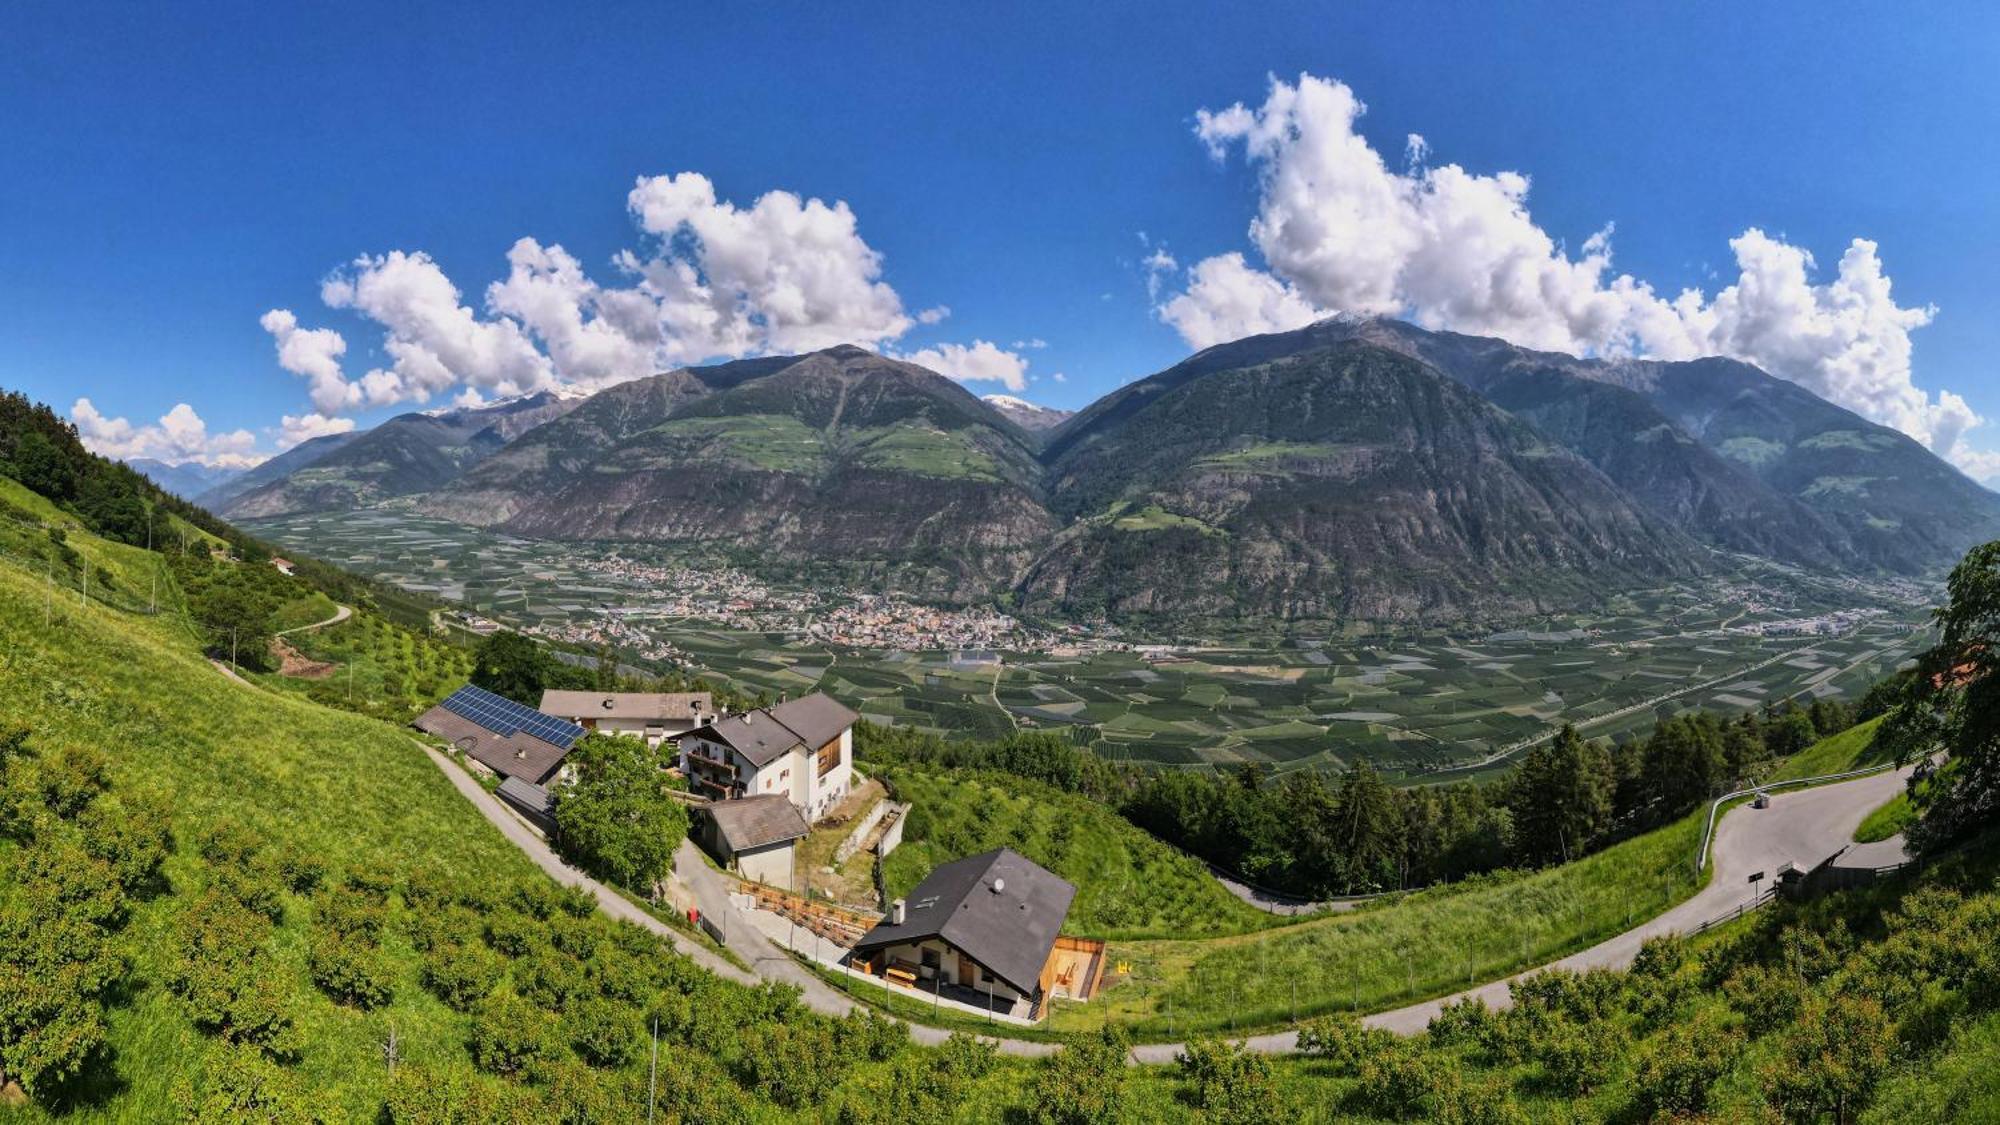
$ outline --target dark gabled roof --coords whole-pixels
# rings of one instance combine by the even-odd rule
[[[771,716],[793,732],[810,750],[816,750],[834,739],[857,722],[859,715],[824,693],[814,693],[767,709]]]
[[[1075,895],[1075,887],[1011,849],[1002,849],[954,861],[936,868],[906,898],[905,920],[900,926],[885,918],[853,948],[856,953],[938,937],[960,950],[1021,993],[1032,995]]]
[[[567,747],[560,747],[521,731],[501,735],[472,720],[440,705],[426,712],[414,721],[414,726],[453,745],[475,760],[507,778],[519,778],[531,784],[541,785],[554,775],[567,751]]]
[[[718,719],[689,734],[725,743],[759,769],[799,746],[813,751],[830,742],[858,720],[858,715],[823,693],[816,693],[776,706]]]
[[[806,836],[809,830],[803,818],[787,797],[776,794],[767,794],[710,803],[702,809],[712,818],[727,850],[735,854]]]

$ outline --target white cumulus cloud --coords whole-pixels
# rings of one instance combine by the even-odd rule
[[[881,256],[861,238],[855,216],[844,200],[830,204],[784,191],[769,191],[745,209],[718,198],[713,183],[697,172],[639,178],[628,196],[628,209],[641,228],[658,239],[657,253],[648,259],[629,254],[623,260],[662,304],[670,351],[686,357],[814,350],[844,343],[873,345],[902,336],[914,323],[895,290],[880,280]]]
[[[331,417],[317,413],[309,413],[301,416],[283,415],[276,437],[276,444],[280,450],[288,449],[310,439],[327,435],[350,432],[355,428],[354,419],[344,417]]]
[[[394,363],[370,372],[361,380],[371,402],[423,401],[462,383],[503,395],[526,393],[554,383],[554,365],[532,342],[520,323],[507,317],[484,318],[463,303],[460,291],[426,253],[397,251],[381,255],[364,255],[323,282],[321,296],[329,307],[354,310],[386,328],[384,347]],[[332,413],[316,401],[322,414]]]
[[[451,395],[464,406],[559,384],[594,389],[685,363],[747,355],[810,351],[848,342],[883,349],[918,325],[937,325],[952,314],[943,304],[908,313],[900,296],[882,277],[882,256],[864,240],[849,205],[771,190],[744,207],[718,196],[712,181],[696,172],[638,177],[625,202],[643,242],[611,257],[619,284],[601,284],[563,246],[520,237],[507,253],[508,274],[486,286],[484,305],[474,309],[436,261],[419,250],[360,256],[322,282],[321,297],[329,308],[350,311],[381,328],[388,362],[351,379],[341,367],[347,341],[334,329],[305,329],[289,309],[272,309],[260,322],[276,341],[280,366],[306,378],[312,412],[285,418],[277,433],[284,445],[353,426],[346,414],[365,407]],[[959,379],[996,381],[1016,390],[1025,383],[1026,360],[984,340],[968,345],[940,344],[921,353]]]
[[[532,238],[521,238],[508,253],[509,277],[488,287],[487,302],[491,311],[518,319],[543,343],[555,372],[563,381],[595,387],[653,374],[663,338],[655,300],[636,290],[604,289],[586,276],[580,263],[559,245],[544,247]]]
[[[263,459],[255,452],[255,436],[245,429],[211,434],[205,423],[188,403],[178,403],[154,424],[135,425],[123,417],[106,416],[85,396],[74,402],[69,415],[84,446],[103,456],[122,460],[149,458],[172,464],[197,463],[213,467],[248,468]]]
[[[970,346],[953,343],[947,343],[899,354],[895,357],[924,367],[961,382],[996,381],[1012,392],[1026,388],[1028,359],[986,340],[975,340]]]
[[[1817,280],[1811,254],[1753,227],[1730,242],[1738,275],[1712,297],[1692,288],[1666,298],[1645,281],[1612,271],[1612,226],[1590,235],[1574,255],[1535,222],[1527,207],[1530,178],[1516,171],[1477,174],[1451,164],[1435,167],[1422,137],[1406,138],[1403,170],[1393,170],[1355,127],[1366,106],[1341,82],[1303,74],[1295,84],[1273,79],[1263,104],[1197,113],[1195,135],[1218,161],[1240,150],[1260,176],[1260,204],[1248,234],[1269,270],[1253,267],[1237,252],[1204,259],[1187,270],[1185,286],[1157,304],[1157,313],[1194,346],[1295,326],[1334,312],[1402,316],[1428,327],[1501,337],[1529,347],[1586,355],[1643,355],[1667,359],[1720,354],[1745,360],[1926,443],[1943,456],[1959,454],[1961,436],[1981,421],[1957,394],[1928,395],[1912,379],[1910,333],[1933,319],[1933,308],[1898,306],[1873,241],[1853,239],[1829,278]]]
[[[310,398],[319,411],[330,414],[360,403],[363,393],[347,381],[342,370],[340,358],[346,350],[345,339],[334,329],[301,329],[295,315],[289,309],[275,308],[264,313],[259,324],[275,339],[280,367],[307,379]]]

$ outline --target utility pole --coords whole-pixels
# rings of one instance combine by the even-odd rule
[[[237,666],[237,627],[232,624],[232,637],[231,658],[230,662],[232,666]]]
[[[652,1045],[649,1069],[648,1124],[651,1125],[655,1116],[658,1045],[658,1020],[656,1015],[652,1023]]]
[[[48,563],[46,583],[45,628],[52,624],[53,602],[53,561],[51,558]]]

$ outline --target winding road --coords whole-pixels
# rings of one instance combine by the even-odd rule
[[[1369,1015],[1362,1022],[1406,1035],[1421,1032],[1445,1004],[1476,997],[1495,1009],[1511,1004],[1510,983],[1552,966],[1573,970],[1628,967],[1646,940],[1666,934],[1688,932],[1747,903],[1787,861],[1809,869],[1851,843],[1854,830],[1869,813],[1901,792],[1913,766],[1772,797],[1768,809],[1743,804],[1722,815],[1712,844],[1713,876],[1705,887],[1690,898],[1647,921],[1584,951],[1503,979],[1437,999]],[[707,864],[691,842],[684,841],[675,856],[674,878],[693,893],[695,903],[707,918],[725,920],[724,944],[755,971],[748,974],[562,860],[540,838],[445,755],[424,746],[427,754],[465,798],[546,873],[563,885],[587,889],[607,915],[637,924],[663,937],[707,969],[745,985],[767,979],[797,986],[809,1008],[831,1015],[844,1015],[858,1003],[808,970],[736,912],[729,900],[730,880]],[[1297,1033],[1289,1030],[1240,1039],[1247,1048],[1268,1054],[1297,1051]],[[1171,1063],[1184,1051],[1181,1042],[1134,1046],[1130,1059],[1137,1064]],[[1049,1043],[998,1037],[991,1039],[1005,1054],[1029,1057],[1046,1056],[1056,1048]],[[943,1029],[911,1023],[910,1032],[919,1043],[936,1044],[948,1037]],[[1764,873],[1757,885],[1748,880],[1752,872]]]
[[[1779,866],[1790,861],[1808,870],[1852,842],[1853,833],[1867,815],[1902,791],[1913,766],[1843,782],[1774,796],[1766,809],[1741,804],[1721,817],[1712,848],[1713,877],[1696,895],[1637,926],[1578,953],[1506,978],[1444,997],[1366,1016],[1362,1023],[1408,1035],[1420,1033],[1446,1004],[1475,997],[1496,1010],[1511,1005],[1510,983],[1545,969],[1628,968],[1645,941],[1668,934],[1688,932],[1751,901],[1758,886],[1767,886]],[[1244,1046],[1264,1053],[1290,1053],[1297,1049],[1296,1031],[1285,1031],[1243,1039]],[[1135,1046],[1134,1060],[1151,1063],[1172,1062],[1181,1049],[1179,1043]],[[1759,885],[1748,882],[1752,872],[1763,872]]]
[[[320,621],[276,632],[271,636],[280,637],[296,633],[311,631],[337,624],[346,620],[352,615],[352,609],[344,605],[337,605],[335,614],[327,619]]]

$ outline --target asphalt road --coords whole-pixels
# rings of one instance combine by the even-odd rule
[[[1365,1016],[1364,1023],[1406,1034],[1420,1033],[1446,1003],[1474,996],[1496,1009],[1510,1005],[1510,982],[1549,967],[1572,969],[1627,967],[1650,937],[1687,931],[1730,912],[1753,897],[1749,874],[1761,870],[1767,883],[1784,862],[1811,868],[1851,842],[1853,832],[1870,812],[1901,792],[1910,769],[1904,768],[1842,783],[1773,796],[1768,809],[1743,804],[1722,815],[1711,851],[1713,875],[1708,885],[1689,899],[1638,926],[1583,951],[1511,977],[1435,1000]],[[756,971],[749,975],[557,857],[549,846],[449,759],[425,746],[425,751],[453,784],[500,832],[557,882],[589,891],[608,915],[630,921],[664,937],[708,970],[747,985],[766,979],[799,986],[804,1004],[836,1017],[853,1009],[857,1003],[810,972],[753,926],[738,917],[728,901],[729,880],[715,872],[685,840],[676,855],[675,878],[691,890],[701,911],[711,919],[729,919],[724,943]],[[1297,1049],[1296,1032],[1285,1031],[1241,1039],[1250,1050],[1289,1054]],[[1135,1046],[1130,1058],[1137,1063],[1171,1063],[1181,1054],[1183,1043],[1160,1043]],[[1051,1044],[994,1037],[1004,1054],[1039,1057],[1053,1051]],[[911,1035],[920,1043],[937,1044],[948,1036],[942,1029],[912,1024]]]
[[[346,620],[352,615],[352,608],[342,605],[337,605],[336,613],[328,619],[321,621],[276,632],[272,636],[280,637],[296,633],[315,630],[336,624]]]
[[[1791,861],[1808,870],[1852,842],[1853,832],[1868,814],[1903,790],[1910,767],[1841,783],[1774,795],[1766,810],[1743,804],[1722,815],[1710,855],[1714,874],[1702,891],[1658,916],[1586,950],[1508,978],[1434,1000],[1365,1016],[1363,1023],[1405,1034],[1421,1033],[1445,1004],[1475,996],[1496,1010],[1511,1005],[1510,982],[1550,967],[1572,969],[1628,967],[1645,941],[1664,934],[1688,932],[1710,920],[1727,914],[1753,897],[1749,874],[1761,870],[1767,884],[1781,864]],[[1247,1047],[1270,1054],[1296,1051],[1296,1032],[1286,1031],[1243,1039]],[[1180,1052],[1178,1043],[1137,1046],[1132,1054],[1140,1062],[1170,1062]]]

